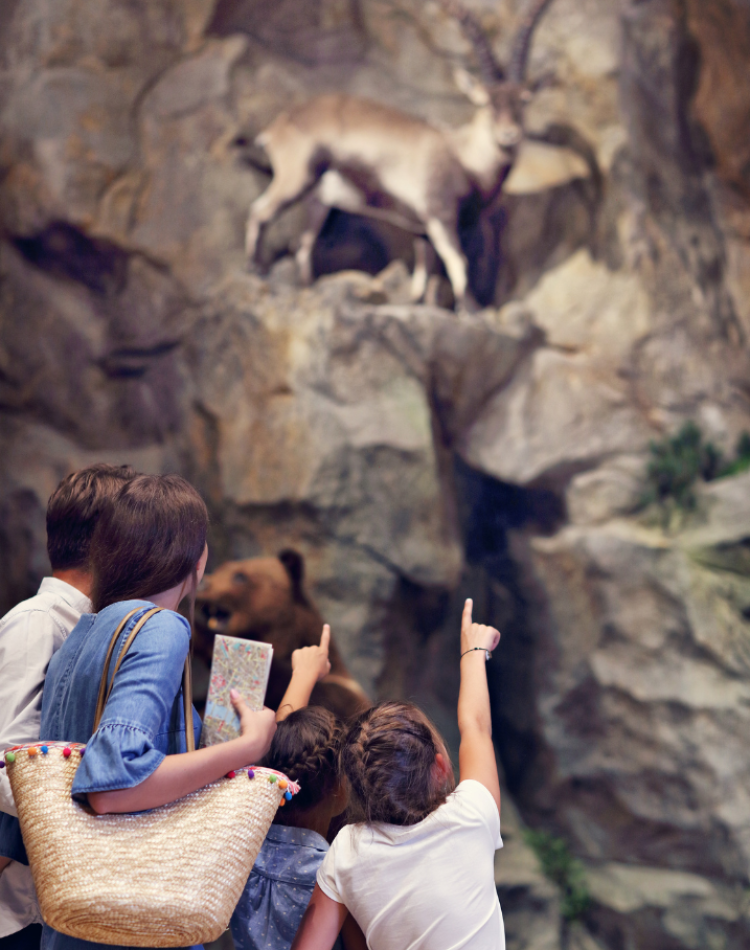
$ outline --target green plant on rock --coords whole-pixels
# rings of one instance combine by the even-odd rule
[[[526,829],[524,833],[524,839],[534,852],[545,876],[555,883],[561,891],[561,914],[568,921],[576,920],[584,914],[590,903],[590,897],[586,883],[583,865],[572,855],[566,842],[562,839],[542,830]]]
[[[661,520],[664,528],[685,513],[693,512],[697,507],[696,485],[700,481],[709,481],[738,474],[750,469],[750,433],[744,432],[738,440],[734,458],[726,461],[714,444],[705,440],[699,427],[692,421],[687,421],[676,434],[659,441],[651,441],[649,448],[649,459],[646,469],[646,483],[641,499],[641,507],[657,505],[661,512]]]
[[[697,504],[695,485],[698,479],[711,480],[720,472],[722,462],[721,454],[710,442],[706,443],[698,426],[690,420],[684,424],[675,435],[658,442],[652,441],[649,447],[650,458],[646,470],[646,486],[642,500],[645,506],[655,502],[663,506],[671,504],[685,511],[693,511]]]
[[[735,452],[735,459],[726,464],[720,472],[719,477],[725,477],[739,474],[750,469],[750,433],[744,431],[738,439]]]

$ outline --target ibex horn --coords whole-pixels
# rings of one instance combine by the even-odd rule
[[[474,15],[457,0],[441,0],[441,4],[447,13],[458,22],[464,34],[473,46],[482,79],[485,85],[491,85],[502,79],[504,75],[502,70],[495,57],[484,30]]]
[[[534,0],[525,13],[523,19],[514,39],[508,71],[509,82],[520,83],[524,82],[532,38],[535,29],[552,0]]]

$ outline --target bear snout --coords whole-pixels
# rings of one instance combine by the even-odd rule
[[[232,611],[214,602],[208,601],[204,601],[198,607],[196,619],[214,633],[223,633],[227,628],[232,615]]]

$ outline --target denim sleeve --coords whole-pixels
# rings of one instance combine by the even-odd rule
[[[118,672],[99,727],[87,744],[84,756],[76,773],[72,789],[72,795],[134,787],[151,775],[166,757],[155,742],[157,736],[166,731],[176,696],[180,688],[184,662],[189,649],[190,631],[188,622],[178,614],[164,610],[150,619],[136,637]]]
[[[28,861],[20,830],[18,819],[6,813],[0,813],[0,856],[9,858],[22,864],[28,865]]]

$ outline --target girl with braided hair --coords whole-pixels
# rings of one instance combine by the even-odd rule
[[[329,847],[326,839],[332,819],[341,814],[347,806],[346,787],[339,778],[338,757],[343,729],[334,714],[323,707],[307,706],[314,684],[331,669],[327,656],[331,629],[325,624],[320,645],[301,648],[292,653],[292,680],[277,714],[277,728],[270,748],[262,764],[283,773],[300,785],[300,791],[277,812],[231,920],[231,930],[237,950],[288,950],[311,897],[317,872]],[[342,933],[344,950],[365,950],[364,940],[354,921],[348,920]]]
[[[500,835],[500,790],[491,732],[490,708],[485,661],[500,639],[498,630],[472,622],[472,601],[467,599],[462,617],[458,722],[461,739],[459,753],[460,784],[454,788],[453,771],[444,742],[433,725],[417,707],[403,702],[384,702],[361,714],[347,732],[340,755],[341,769],[350,786],[350,815],[355,821],[339,831],[318,872],[316,886],[291,950],[330,950],[348,913],[363,930],[369,950],[504,950],[505,940],[502,915],[494,882],[494,852],[503,845]]]

